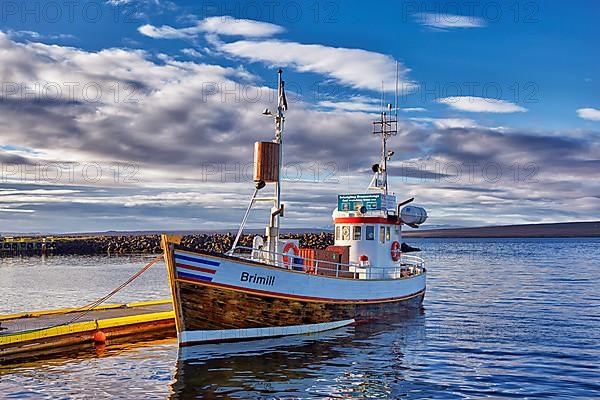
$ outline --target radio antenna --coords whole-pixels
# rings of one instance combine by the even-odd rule
[[[382,114],[385,110],[384,105],[385,101],[384,96],[384,82],[382,79],[381,86],[381,103],[380,105]]]
[[[395,115],[397,121],[398,111],[398,95],[399,75],[399,64],[397,60],[396,61],[396,72],[395,91]]]

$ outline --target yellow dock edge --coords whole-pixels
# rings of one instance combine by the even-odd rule
[[[48,315],[63,314],[86,311],[86,308],[80,307],[78,308],[67,308],[26,312],[10,314],[0,315],[0,321],[43,316]],[[171,299],[163,299],[161,300],[156,300],[140,302],[135,302],[124,304],[104,304],[94,308],[94,310],[106,310],[120,308],[131,308],[171,303]]]
[[[173,311],[161,312],[113,318],[94,321],[90,321],[55,327],[43,329],[25,333],[17,333],[9,335],[0,336],[0,346],[49,338],[58,336],[75,334],[79,333],[90,332],[97,330],[113,328],[129,325],[154,322],[171,319],[175,316]]]
[[[172,302],[172,300],[170,299],[162,299],[160,300],[155,300],[140,302],[134,302],[126,304],[127,307],[135,307],[150,306],[155,305],[168,304]]]

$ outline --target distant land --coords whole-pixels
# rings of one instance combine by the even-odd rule
[[[576,222],[514,225],[466,228],[438,229],[411,229],[403,230],[403,236],[408,237],[431,238],[491,238],[516,237],[520,238],[533,237],[600,237],[600,221],[593,222]]]
[[[37,237],[41,236],[66,237],[85,237],[108,236],[132,236],[159,235],[165,233],[173,235],[222,234],[230,233],[236,235],[238,228],[230,229],[217,229],[163,230],[146,230],[114,231],[116,230],[102,231],[74,232],[66,233],[55,233],[49,232],[45,233],[39,232],[4,232],[0,233],[0,237]],[[287,229],[281,228],[281,234],[295,234],[312,233],[333,232],[333,229],[305,228],[293,228]],[[265,234],[264,229],[244,229],[244,234]]]
[[[403,236],[408,237],[431,238],[470,238],[535,237],[600,237],[600,220],[590,222],[578,222],[531,224],[461,228],[412,229],[408,228],[403,229]],[[220,229],[218,230],[190,230],[164,231],[158,230],[85,232],[53,234],[45,233],[2,233],[3,236],[13,236],[17,237],[28,236],[54,236],[77,237],[82,236],[86,237],[95,236],[131,236],[154,235],[165,233],[181,235],[237,233],[237,229]],[[332,229],[324,228],[312,229],[308,228],[281,229],[283,234],[294,234],[309,233],[332,232]],[[245,229],[244,234],[264,234],[264,229]]]

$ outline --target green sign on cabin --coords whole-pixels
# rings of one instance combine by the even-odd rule
[[[382,193],[374,193],[372,194],[352,194],[338,195],[338,211],[359,211],[364,206],[367,211],[376,210],[380,210],[395,209],[395,196],[380,194]]]

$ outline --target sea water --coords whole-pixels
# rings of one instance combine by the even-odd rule
[[[600,397],[600,238],[575,239],[411,239],[409,244],[422,248],[428,269],[427,291],[423,308],[391,320],[312,335],[240,343],[194,346],[179,350],[175,339],[109,345],[99,348],[90,345],[75,353],[55,358],[0,367],[0,396],[4,398],[216,398],[381,398],[385,399],[408,398],[574,398],[591,399]],[[104,295],[124,281],[153,257],[140,255],[123,257],[29,257],[0,260],[0,313],[82,305]],[[164,264],[157,264],[109,301],[126,302],[169,297]]]

